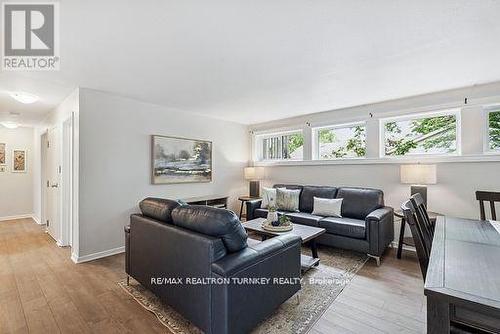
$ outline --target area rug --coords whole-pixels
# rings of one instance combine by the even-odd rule
[[[307,333],[314,324],[355,276],[368,259],[366,255],[358,253],[326,247],[321,247],[319,251],[320,262],[319,266],[311,269],[304,274],[300,293],[300,304],[296,298],[291,298],[279,307],[274,313],[255,328],[253,333]],[[164,304],[153,294],[132,278],[128,287],[125,280],[118,282],[119,286],[136,300],[144,308],[156,315],[159,321],[173,333],[203,333],[199,329],[181,316],[170,307]],[[310,254],[310,250],[303,248],[303,254]]]

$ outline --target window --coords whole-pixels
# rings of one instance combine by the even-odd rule
[[[259,161],[270,160],[303,160],[303,155],[304,137],[302,131],[290,131],[286,132],[278,133],[267,135],[260,135],[256,136],[257,157]]]
[[[458,153],[457,143],[458,115],[457,111],[442,112],[442,113],[400,118],[382,120],[382,129],[384,144],[383,155],[392,157],[396,156],[434,154],[449,155]]]
[[[500,108],[488,112],[488,151],[500,151]]]
[[[362,124],[357,124],[343,125],[327,127],[315,128],[314,131],[316,147],[316,159],[322,160],[326,160],[346,158],[361,158],[366,156],[366,127],[364,123]]]

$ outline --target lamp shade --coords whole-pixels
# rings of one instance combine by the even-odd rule
[[[428,165],[418,164],[416,165],[401,165],[400,168],[401,183],[406,184],[426,185],[431,184],[437,184],[436,165]]]
[[[245,167],[244,170],[245,179],[250,180],[259,180],[263,178],[264,176],[264,168],[262,167]]]

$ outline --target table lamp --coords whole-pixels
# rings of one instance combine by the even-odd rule
[[[260,180],[263,178],[264,174],[264,168],[262,167],[245,167],[244,170],[245,179],[249,180],[249,196],[252,197],[259,197],[260,195]]]
[[[427,208],[427,189],[426,185],[433,184],[437,183],[436,169],[436,165],[430,165],[418,164],[416,165],[400,165],[400,171],[401,183],[406,184],[411,184],[410,190],[412,195],[419,193],[423,196],[424,203]]]

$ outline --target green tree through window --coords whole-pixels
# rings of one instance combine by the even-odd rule
[[[500,111],[494,111],[489,113],[489,148],[492,150],[500,150]]]
[[[385,154],[388,156],[399,156],[409,154],[427,154],[431,153],[438,154],[448,154],[456,152],[456,115],[445,115],[440,116],[389,122],[385,123]]]
[[[324,160],[331,159],[364,157],[366,154],[366,130],[364,125],[358,125],[356,126],[350,126],[344,127],[318,130],[318,158]]]

